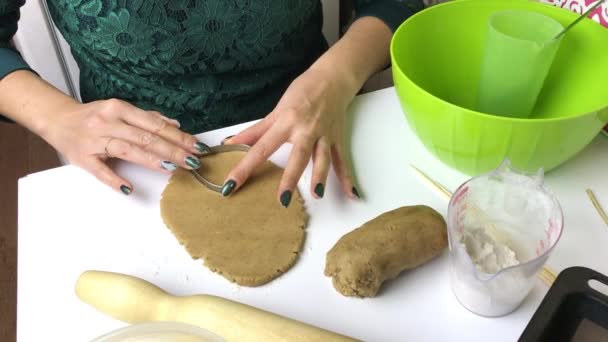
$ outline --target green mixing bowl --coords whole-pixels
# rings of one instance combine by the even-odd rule
[[[533,172],[542,167],[547,171],[554,168],[575,155],[591,142],[608,120],[608,29],[588,19],[577,24],[564,38],[532,116],[528,120],[489,115],[472,110],[476,102],[483,45],[489,16],[497,11],[509,9],[531,10],[553,17],[565,26],[577,18],[577,14],[552,6],[524,0],[457,0],[432,7],[418,13],[403,23],[395,33],[391,45],[391,53],[394,82],[402,108],[411,127],[428,150],[444,163],[466,174],[475,175],[494,169],[506,158],[511,159],[513,166],[524,171]]]

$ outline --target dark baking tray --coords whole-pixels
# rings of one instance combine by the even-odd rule
[[[557,342],[561,341],[574,342],[608,342],[608,297],[589,286],[589,281],[593,279],[608,286],[608,277],[591,269],[580,267],[571,267],[561,272],[558,276],[520,337],[519,342],[546,341]]]

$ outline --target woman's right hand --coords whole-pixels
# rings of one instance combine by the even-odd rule
[[[174,171],[178,166],[188,169],[196,169],[200,167],[198,155],[205,153],[209,148],[193,136],[179,130],[179,123],[166,117],[155,111],[144,111],[122,100],[110,99],[83,104],[74,102],[60,109],[60,112],[49,114],[52,118],[40,135],[69,161],[91,173],[104,183],[128,196],[134,188],[129,181],[116,174],[107,164],[108,158],[117,158],[167,173]]]
[[[131,183],[118,175],[106,163],[111,156],[165,172],[170,172],[178,166],[189,169],[196,169],[201,166],[197,154],[208,152],[208,147],[193,136],[179,130],[179,122],[163,117],[159,112],[142,110],[126,102],[117,99],[103,100],[82,104],[63,93],[33,73],[27,70],[17,70],[0,79],[0,113],[19,123],[44,139],[70,162],[86,170],[111,187],[126,194],[130,194],[133,190]]]

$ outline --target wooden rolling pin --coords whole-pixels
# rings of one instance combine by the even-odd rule
[[[127,275],[117,273],[98,271],[86,271],[79,278],[76,285],[76,294],[80,299],[104,313],[117,319],[131,324],[154,321],[170,321],[181,322],[201,327],[214,333],[229,341],[355,341],[354,339],[240,303],[212,295],[174,296],[147,281]]]

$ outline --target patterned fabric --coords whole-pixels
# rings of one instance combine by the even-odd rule
[[[57,26],[71,46],[73,54],[81,69],[81,95],[84,101],[108,98],[121,98],[141,108],[158,110],[180,122],[185,131],[200,132],[260,118],[270,111],[290,81],[323,52],[325,45],[321,33],[321,10],[318,1],[178,0],[48,0],[50,11]]]
[[[290,82],[307,68],[327,47],[321,31],[322,21],[322,8],[319,0],[50,0],[46,0],[54,22],[69,44],[80,69],[81,96],[84,102],[100,99],[119,98],[145,109],[154,109],[179,120],[184,131],[196,133],[261,118],[272,109]],[[354,2],[359,15],[372,15],[384,20],[393,29],[409,16],[423,7],[421,0],[359,0]],[[0,0],[0,48],[7,48],[9,40],[14,33],[22,0]]]
[[[568,9],[577,13],[582,14],[595,4],[598,1],[592,0],[540,0],[540,2],[551,4],[560,7]],[[604,3],[590,13],[589,18],[608,28],[608,2],[604,2]]]

